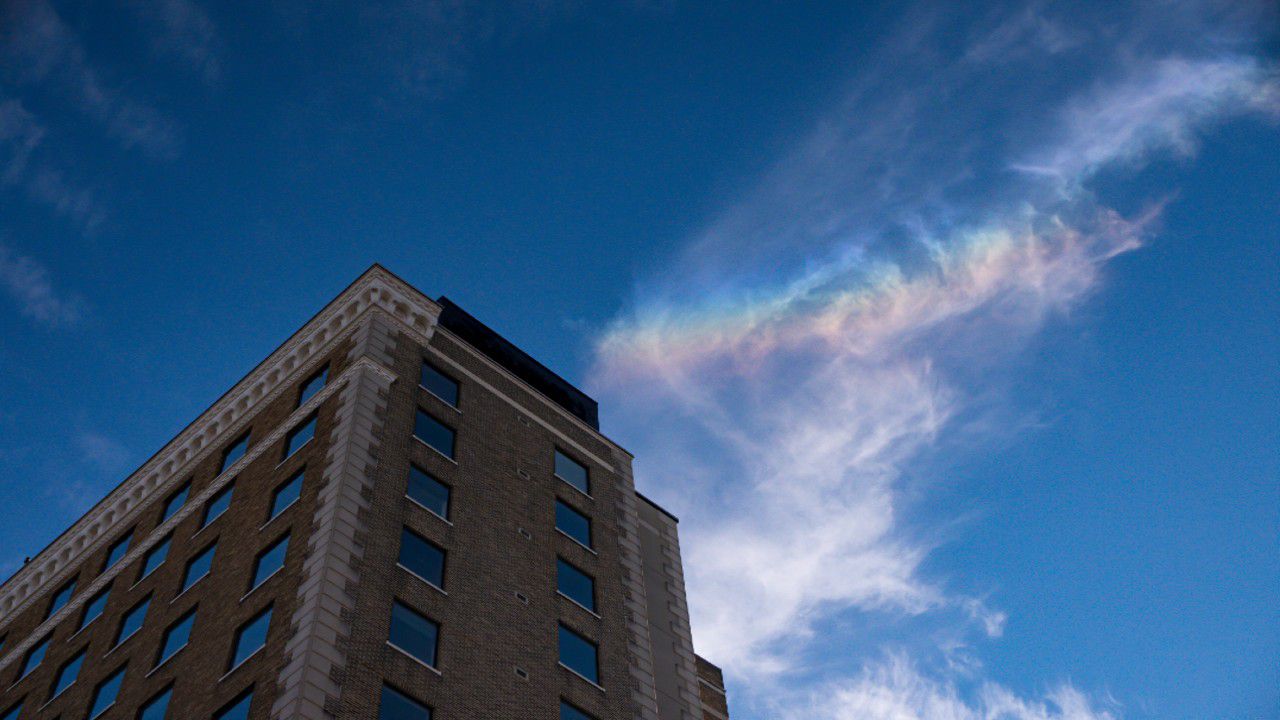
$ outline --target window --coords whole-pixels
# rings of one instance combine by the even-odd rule
[[[163,664],[185,647],[189,641],[196,611],[193,609],[173,624],[165,631],[155,665],[157,667]]]
[[[274,518],[299,499],[304,480],[304,468],[296,473],[274,491],[272,499],[271,514],[269,520]]]
[[[298,406],[305,404],[308,400],[325,387],[327,381],[328,367],[327,365],[308,378],[303,384],[299,393]]]
[[[418,410],[415,423],[414,436],[427,445],[449,458],[454,459],[455,434],[453,430],[422,410]]]
[[[285,535],[258,555],[255,561],[252,585],[250,590],[255,589],[283,567],[288,548],[289,536]]]
[[[562,700],[560,708],[560,720],[595,720],[591,716],[574,706]]]
[[[444,519],[448,519],[451,492],[449,487],[416,466],[411,466],[406,494],[411,500]]]
[[[167,537],[151,549],[146,555],[142,572],[140,579],[147,577],[165,561],[171,540],[171,537]]]
[[[145,620],[150,598],[149,595],[129,610],[122,619],[113,645],[119,645],[129,638],[141,628]]]
[[[458,407],[459,387],[458,383],[432,364],[424,361],[421,370],[420,384],[431,393],[451,406]]]
[[[246,623],[237,631],[231,667],[233,669],[244,662],[261,648],[265,646],[273,607],[269,606],[267,608]]]
[[[48,647],[49,641],[49,637],[45,637],[29,650],[27,653],[19,679],[26,677],[32,671],[41,663]]]
[[[210,572],[216,549],[216,542],[205,549],[188,562],[185,569],[180,593],[184,592]]]
[[[557,589],[562,594],[583,607],[593,612],[595,611],[595,602],[594,581],[592,577],[564,560],[557,558]]]
[[[225,512],[231,504],[234,485],[229,484],[214,495],[206,504],[202,521],[201,528],[207,526]]]
[[[429,708],[397,690],[384,684],[382,690],[378,716],[378,720],[430,720],[432,712]]]
[[[83,612],[77,631],[84,628],[103,613],[109,597],[110,586],[97,594],[87,603]]]
[[[397,601],[393,603],[389,636],[389,643],[396,648],[429,666],[435,667],[436,661],[439,628],[438,624]]]
[[[99,684],[95,690],[89,715],[90,720],[99,716],[113,705],[118,695],[126,668],[122,667]]]
[[[21,701],[9,708],[2,714],[0,714],[0,720],[18,720],[22,710],[23,704]]]
[[[599,685],[597,654],[597,645],[562,624],[559,628],[559,647],[560,663],[595,684]]]
[[[554,456],[554,475],[585,494],[590,494],[590,489],[588,469],[584,466],[566,455],[557,449]]]
[[[556,500],[555,518],[556,528],[587,548],[592,548],[591,527],[591,522],[589,518],[573,509],[562,501]]]
[[[299,449],[313,438],[317,419],[317,415],[312,415],[301,425],[291,431],[288,435],[284,454],[284,458],[290,457]]]
[[[398,562],[403,567],[415,575],[438,588],[443,589],[443,580],[445,557],[445,551],[439,547],[405,527],[402,532],[402,539]]]
[[[121,559],[122,559],[129,549],[132,532],[132,530],[110,547],[105,565],[104,570],[113,566]]]
[[[224,451],[223,457],[219,473],[219,476],[238,460],[245,455],[250,437],[250,433],[246,432]]]
[[[166,501],[160,523],[165,522],[185,504],[190,490],[190,482],[178,490],[173,493]]]
[[[143,704],[137,716],[137,720],[165,720],[168,706],[172,692],[172,686],[169,686]]]
[[[79,671],[84,659],[85,654],[83,650],[80,653],[62,665],[57,674],[55,681],[51,698],[59,695],[77,679]]]
[[[217,712],[214,717],[214,720],[248,720],[252,704],[253,693],[251,687],[250,689]]]
[[[74,593],[76,584],[76,580],[73,578],[59,589],[53,596],[53,597],[45,617],[46,620],[68,603]]]

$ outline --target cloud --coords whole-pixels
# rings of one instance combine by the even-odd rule
[[[0,95],[0,184],[21,186],[32,200],[42,204],[69,218],[74,224],[85,232],[92,233],[105,218],[106,213],[94,192],[67,179],[64,172],[37,156],[48,131],[17,99],[7,99]]]
[[[135,0],[129,5],[137,14],[161,31],[153,37],[157,50],[180,58],[201,74],[206,82],[213,83],[221,77],[221,63],[218,51],[220,42],[216,25],[202,7],[190,0]]]
[[[100,433],[91,431],[85,431],[77,434],[75,438],[75,444],[83,460],[94,466],[105,475],[116,475],[123,471],[131,456],[129,450],[120,442]]]
[[[83,315],[83,301],[76,296],[61,293],[55,289],[44,266],[34,259],[18,254],[5,245],[0,243],[0,285],[18,305],[22,314],[50,327],[59,327],[73,324],[79,321]]]

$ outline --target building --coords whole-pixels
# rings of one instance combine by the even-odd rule
[[[0,588],[0,720],[240,720],[346,718],[465,720],[694,720],[726,717],[720,673],[692,652],[675,519],[635,491],[628,452],[599,432],[596,403],[445,298],[434,301],[375,265]]]

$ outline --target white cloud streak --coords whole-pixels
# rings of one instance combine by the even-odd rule
[[[129,4],[136,13],[159,30],[153,40],[158,51],[178,57],[199,73],[207,83],[214,83],[220,79],[222,71],[218,49],[220,42],[217,27],[206,11],[198,4],[189,0],[135,0]]]
[[[55,327],[70,325],[80,320],[83,314],[83,303],[77,296],[64,294],[55,289],[46,268],[34,259],[17,253],[0,242],[0,285],[17,305],[22,314],[46,326]]]

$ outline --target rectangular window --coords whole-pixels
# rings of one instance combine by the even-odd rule
[[[145,702],[138,713],[137,720],[165,720],[168,706],[172,692],[172,686],[169,686]]]
[[[22,679],[32,672],[42,661],[48,647],[49,641],[49,637],[45,637],[34,646],[27,653],[19,679]]]
[[[272,498],[271,513],[269,520],[274,518],[299,499],[304,480],[305,468],[295,473],[291,478],[274,490]]]
[[[255,589],[276,572],[283,568],[288,548],[289,535],[285,535],[258,555],[255,561],[251,590]]]
[[[555,513],[556,528],[579,543],[588,548],[592,548],[591,520],[562,501],[557,499]]]
[[[250,438],[250,433],[246,432],[224,451],[222,461],[219,472],[219,476],[237,461],[246,454]]]
[[[157,667],[163,664],[185,647],[189,641],[196,613],[194,609],[172,624],[165,631],[155,665]]]
[[[0,720],[18,720],[23,707],[23,702],[20,701],[15,705],[9,708],[2,714],[0,714]]]
[[[85,654],[82,650],[80,653],[62,665],[57,673],[51,697],[55,697],[59,695],[76,680],[80,669],[84,659]]]
[[[424,361],[422,366],[420,384],[431,393],[451,406],[458,407],[459,384],[431,363]]]
[[[229,509],[233,496],[234,484],[229,484],[214,495],[206,504],[201,525],[202,528],[207,526]]]
[[[590,611],[595,612],[595,598],[594,581],[592,577],[564,560],[557,557],[557,587],[559,592],[573,601]]]
[[[599,685],[597,650],[597,645],[561,623],[559,630],[559,649],[560,663],[593,683]]]
[[[439,629],[439,625],[396,600],[392,608],[389,641],[391,645],[431,667],[435,668],[436,662]]]
[[[105,609],[109,597],[110,585],[92,598],[86,605],[81,618],[77,631],[84,628],[101,615]]]
[[[592,717],[583,711],[567,702],[562,700],[560,707],[560,720],[595,720]]]
[[[166,501],[160,523],[164,522],[174,515],[186,502],[190,488],[189,482],[173,493]]]
[[[443,589],[443,579],[445,559],[445,551],[407,528],[403,528],[401,545],[398,562],[403,567],[413,574],[438,588]]]
[[[180,592],[184,592],[210,572],[216,549],[216,542],[202,551],[188,562],[185,569]]]
[[[383,684],[379,708],[378,720],[431,720],[430,708],[388,685]]]
[[[246,623],[237,631],[234,647],[234,653],[232,658],[231,669],[237,667],[258,651],[265,646],[272,613],[272,606],[268,607]]]
[[[291,431],[288,435],[284,454],[284,458],[288,458],[314,437],[317,416],[313,414],[301,425]]]
[[[423,410],[419,409],[416,417],[414,433],[415,437],[447,457],[453,460],[455,448],[455,431],[434,418]]]
[[[145,620],[150,598],[149,595],[133,607],[124,615],[119,626],[113,646],[118,646],[138,631],[142,626]]]
[[[148,576],[158,568],[165,561],[170,544],[171,537],[167,537],[151,549],[146,555],[140,580]]]
[[[449,487],[416,466],[411,466],[406,494],[411,500],[444,519],[448,519],[451,492]]]
[[[214,716],[214,720],[248,720],[252,704],[253,695],[251,687],[250,689],[217,712]]]
[[[555,476],[584,493],[590,495],[589,473],[587,468],[557,449],[554,455]]]
[[[301,387],[297,406],[303,405],[323,388],[327,382],[328,366],[326,365],[306,380]]]
[[[128,551],[132,533],[131,529],[126,535],[118,540],[110,547],[104,569],[112,567],[123,558]]]
[[[126,669],[122,667],[96,687],[94,694],[89,715],[90,720],[101,715],[115,703]]]
[[[54,594],[45,617],[46,620],[67,604],[73,595],[76,587],[76,579],[73,578],[64,585]]]

